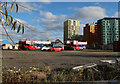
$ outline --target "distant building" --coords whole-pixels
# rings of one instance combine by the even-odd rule
[[[64,22],[64,41],[65,41],[72,38],[73,35],[80,35],[79,30],[80,26],[80,22],[81,21],[77,20],[68,19],[68,20]]]
[[[84,27],[84,30],[83,41],[87,41],[89,46],[90,45],[93,43],[94,43],[94,39],[95,35],[94,37],[95,33],[95,25],[92,25],[89,23],[85,25],[87,26]]]
[[[102,39],[101,34],[101,24],[97,24],[96,22],[95,27],[94,40],[93,40],[96,45],[101,45],[101,39],[102,41],[101,37]]]
[[[98,19],[98,23],[101,27],[101,44],[106,45],[115,43],[113,42],[115,41],[119,41],[120,39],[120,24],[119,26],[120,22],[120,18],[104,18],[99,20]]]
[[[113,49],[113,45],[114,41],[119,41],[120,39],[120,24],[119,26],[120,22],[120,18],[105,18],[98,20],[96,24],[94,25],[86,24],[86,26],[84,28],[84,32],[83,41],[87,41],[88,43],[88,45],[93,45],[91,44],[100,45],[102,49]]]
[[[73,40],[83,41],[83,35],[74,35],[70,38]]]
[[[116,52],[120,52],[120,41],[114,41],[113,50]]]

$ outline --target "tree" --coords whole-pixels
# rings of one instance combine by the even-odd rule
[[[15,31],[16,29],[18,34],[20,31],[21,30],[22,30],[22,34],[24,34],[24,28],[28,28],[32,30],[31,28],[24,24],[19,21],[13,17],[14,16],[9,15],[8,11],[13,12],[13,8],[15,7],[16,11],[17,14],[19,6],[21,6],[30,10],[32,10],[20,4],[18,4],[18,3],[11,0],[10,4],[11,6],[9,11],[8,8],[8,4],[9,3],[0,1],[0,22],[2,26],[2,27],[6,33],[6,34],[10,39],[13,43],[14,45],[14,42],[8,33],[6,29],[7,26],[11,27],[11,30]]]

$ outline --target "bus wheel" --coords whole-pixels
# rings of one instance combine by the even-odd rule
[[[9,46],[8,49],[9,50],[10,50]]]
[[[51,51],[56,51],[54,49]]]
[[[29,48],[25,49],[28,50],[29,50]]]

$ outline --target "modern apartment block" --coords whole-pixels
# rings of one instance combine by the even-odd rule
[[[72,36],[76,35],[80,35],[79,29],[80,27],[80,22],[81,21],[77,20],[68,19],[68,20],[64,22],[64,41],[65,41],[72,38]]]
[[[83,35],[73,35],[71,39],[74,40],[83,41]]]
[[[114,42],[115,41],[119,41],[120,39],[120,18],[104,18],[99,20],[98,20],[96,24],[94,25],[86,24],[86,26],[84,28],[84,33],[83,40],[88,42],[88,45],[92,45],[93,43],[97,45],[97,46],[100,45],[105,45],[112,46]]]
[[[98,23],[96,24],[101,25],[101,43],[102,45],[113,44],[115,40],[116,41],[119,41],[120,39],[120,18],[105,18],[98,20]]]
[[[90,45],[94,42],[95,27],[95,25],[92,25],[89,23],[85,25],[87,26],[84,27],[84,30],[83,41],[87,41],[89,46]]]

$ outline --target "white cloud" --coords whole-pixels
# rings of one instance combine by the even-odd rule
[[[86,21],[87,20],[97,19],[102,18],[106,16],[106,12],[105,9],[102,8],[98,6],[89,6],[87,7],[80,8],[76,8],[74,9],[78,12],[75,14],[74,14],[73,18]]]
[[[40,11],[40,16],[47,18],[45,19],[49,19],[54,20],[58,18],[50,12],[46,12]]]
[[[120,17],[120,12],[116,12],[113,17]]]
[[[38,24],[40,24],[40,27],[42,25],[44,31],[49,31],[49,34],[50,32],[52,39],[53,37],[55,41],[55,39],[60,39],[62,42],[63,37],[62,33],[63,35],[63,20],[64,22],[67,18],[68,20],[68,16],[63,14],[61,15],[55,15],[51,12],[48,12],[40,11],[40,14],[41,18],[37,19],[36,22]]]
[[[61,21],[68,19],[69,17],[68,16],[63,14],[61,15],[54,15],[54,14],[50,12],[46,12],[40,11],[40,16],[46,18],[44,19],[55,20],[63,20]]]
[[[42,18],[37,20],[38,25],[39,24],[42,24],[44,26],[45,30],[54,31],[62,31],[63,27],[63,23],[61,23],[65,20],[69,18],[68,17],[67,15],[57,15],[59,16],[52,14],[54,13],[49,12],[46,12],[40,11],[40,15]]]
[[[69,17],[66,15],[62,15],[58,16],[58,20],[59,19],[63,21],[67,20]]]
[[[41,25],[42,24],[44,28],[44,30],[52,32],[51,31],[57,32],[61,32],[63,28],[63,24],[61,23],[57,20],[53,20],[43,19],[43,18],[37,21],[37,23]]]
[[[50,4],[52,2],[49,0],[39,0],[37,1],[42,2],[46,4]]]
[[[96,2],[95,5],[100,5],[100,3]]]

